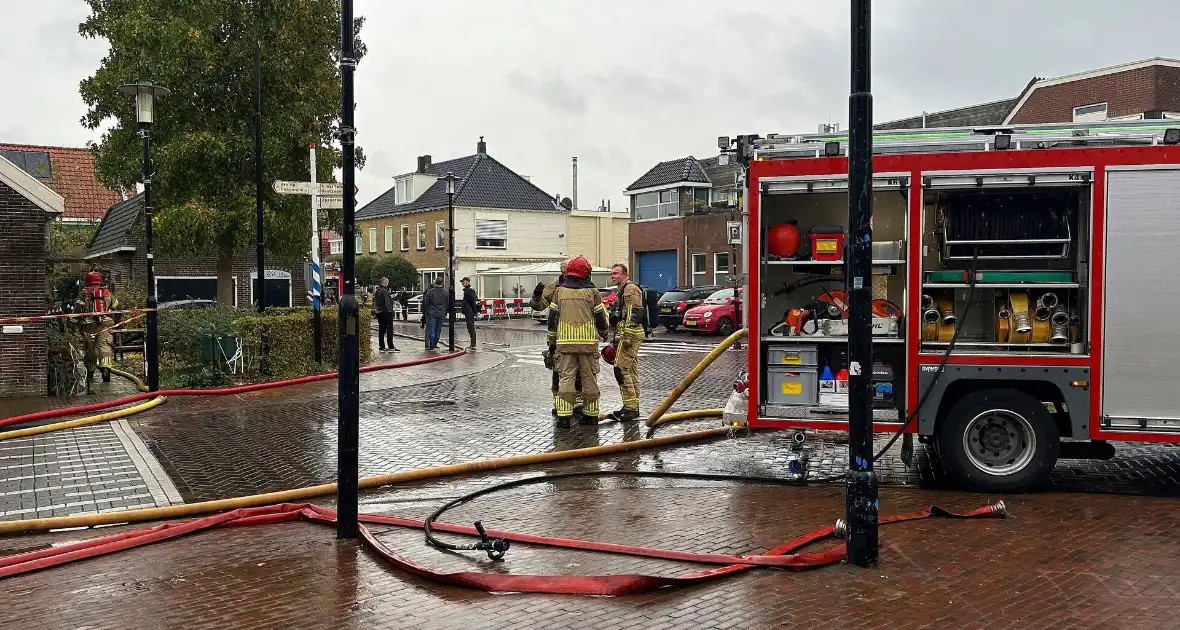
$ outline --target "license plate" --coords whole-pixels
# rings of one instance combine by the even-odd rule
[[[686,321],[685,320],[684,325],[688,327],[692,327],[697,325],[697,321]]]
[[[671,313],[672,311],[673,310],[669,307],[664,307],[659,310],[664,313]]]

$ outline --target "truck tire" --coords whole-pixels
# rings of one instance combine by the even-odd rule
[[[1026,393],[1011,389],[982,389],[966,395],[952,408],[937,430],[936,441],[939,457],[945,470],[965,488],[978,492],[1025,492],[1035,490],[1046,481],[1057,460],[1060,448],[1059,433],[1052,417],[1038,399]]]

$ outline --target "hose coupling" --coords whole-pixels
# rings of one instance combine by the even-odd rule
[[[804,431],[801,430],[796,432],[792,435],[792,439],[794,443],[799,444],[803,444],[806,440],[806,435]]]
[[[847,523],[842,519],[837,519],[833,528],[832,537],[840,539],[845,539],[847,536]]]
[[[1004,501],[1000,500],[990,506],[991,511],[998,516],[1005,517],[1007,513],[1006,510],[1006,505]]]
[[[475,521],[474,527],[481,538],[480,542],[473,545],[473,549],[485,551],[491,561],[501,561],[510,547],[510,541],[502,538],[490,539],[480,521]]]

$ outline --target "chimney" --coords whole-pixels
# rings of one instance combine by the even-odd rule
[[[481,136],[477,144],[477,154],[486,154],[486,150],[487,146],[483,136]]]
[[[577,170],[577,163],[578,159],[575,155],[572,159],[572,199],[573,209],[576,210],[579,208],[578,203],[578,193]]]
[[[418,157],[417,168],[417,173],[422,174],[426,174],[428,170],[432,163],[432,159],[430,155],[424,155]]]

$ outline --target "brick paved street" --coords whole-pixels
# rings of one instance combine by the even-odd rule
[[[978,627],[983,628],[1180,627],[1168,576],[1177,574],[1180,547],[1169,534],[1180,515],[1169,498],[1180,494],[1180,461],[1172,447],[1120,444],[1115,460],[1060,462],[1045,493],[1006,499],[1014,517],[1001,521],[929,520],[884,528],[881,568],[861,573],[839,566],[803,574],[762,570],[702,586],[616,599],[488,594],[438,587],[401,573],[352,543],[335,543],[332,529],[305,523],[217,531],[6,581],[0,600],[0,627],[86,628],[165,627],[365,627],[416,628],[773,627],[804,622],[809,627]],[[38,516],[115,508],[101,503],[108,475],[125,469],[128,480],[113,487],[150,505],[238,496],[334,481],[336,446],[335,381],[229,397],[181,398],[126,420],[0,444],[18,466],[32,458],[34,474],[0,488],[0,519],[26,518],[30,494]],[[361,476],[443,464],[641,439],[645,431],[635,424],[556,430],[549,415],[549,375],[538,359],[544,333],[517,322],[511,327],[481,326],[479,351],[447,362],[362,375]],[[793,535],[831,522],[843,513],[842,487],[780,488],[675,480],[600,478],[516,489],[449,512],[449,522],[484,521],[489,527],[697,551],[749,553],[775,546]],[[813,433],[797,452],[785,431],[758,434],[579,462],[412,484],[362,494],[362,511],[422,518],[444,500],[490,483],[548,472],[603,469],[730,473],[786,477],[790,461],[805,455],[813,478],[844,470],[847,448],[843,433]],[[883,513],[906,511],[932,503],[968,509],[995,499],[954,491],[919,444],[909,467],[896,446],[879,462]],[[515,546],[502,570],[510,572],[682,574],[696,565]],[[664,334],[645,348],[641,381],[647,408],[675,386],[718,339]],[[423,545],[421,532],[382,527],[379,538],[396,551],[439,570],[477,570],[486,560],[445,555]],[[744,353],[726,352],[673,409],[721,406]],[[85,461],[86,485],[62,507],[55,478],[86,448],[100,456]],[[0,539],[0,555],[42,544],[91,537],[120,529]],[[427,356],[419,341],[402,338],[399,353],[376,356],[385,363]],[[600,376],[606,410],[619,406],[618,389],[606,369]],[[708,419],[663,427],[661,435],[718,425]],[[466,330],[459,329],[457,345],[466,346]],[[69,608],[54,605],[67,596]]]

